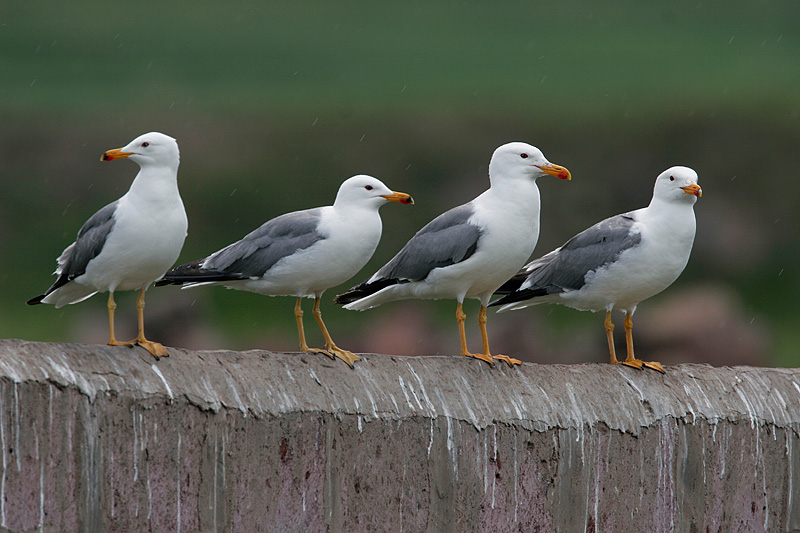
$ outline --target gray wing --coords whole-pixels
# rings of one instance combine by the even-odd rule
[[[118,200],[102,208],[86,221],[79,231],[76,241],[64,250],[58,260],[59,265],[57,272],[60,277],[48,291],[50,293],[75,278],[85,273],[88,263],[100,254],[115,223],[114,215],[118,205]]]
[[[316,208],[282,215],[267,222],[237,242],[213,254],[203,262],[203,268],[212,271],[236,274],[249,278],[262,276],[280,260],[327,238],[317,230],[321,216],[321,208]]]
[[[56,272],[59,276],[55,283],[43,294],[31,299],[27,303],[32,306],[39,303],[48,295],[67,284],[75,278],[85,273],[87,264],[101,252],[107,239],[115,224],[114,214],[118,205],[118,200],[101,209],[86,221],[79,231],[76,241],[67,247],[58,258],[58,266]]]
[[[434,219],[415,234],[397,254],[370,279],[335,297],[334,302],[344,305],[373,294],[391,285],[424,280],[433,269],[458,263],[468,258],[476,251],[482,231],[479,227],[467,222],[474,212],[471,204],[466,204],[447,211]]]
[[[425,279],[433,269],[458,263],[468,258],[476,251],[481,232],[481,228],[467,222],[474,212],[471,204],[466,204],[447,211],[430,222],[413,236],[396,256],[376,273],[373,279],[392,279],[416,281]]]
[[[576,235],[559,248],[532,262],[521,272],[508,281],[496,292],[507,295],[491,305],[500,305],[521,301],[544,295],[579,289],[586,284],[586,275],[614,261],[625,251],[641,243],[641,234],[632,232],[632,227],[635,221],[629,212],[606,219]]]
[[[616,260],[622,252],[641,243],[641,233],[631,233],[634,220],[629,214],[615,216],[600,222],[573,237],[558,250],[544,257],[549,259],[538,264],[532,264],[523,288],[547,287],[559,290],[551,292],[560,292],[564,289],[580,289],[585,283],[586,274]]]

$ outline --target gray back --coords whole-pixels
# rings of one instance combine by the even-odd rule
[[[375,278],[398,279],[417,281],[425,279],[434,268],[443,267],[461,262],[471,256],[476,251],[481,232],[480,227],[467,223],[474,210],[469,203],[447,211],[430,222],[415,234],[392,260],[378,271]]]
[[[204,262],[203,267],[210,270],[241,274],[247,277],[261,277],[281,259],[298,251],[304,249],[325,238],[317,229],[321,216],[321,208],[315,208],[285,214],[268,221],[239,241],[215,253]]]
[[[547,293],[561,292],[565,289],[580,289],[585,283],[586,274],[599,268],[617,259],[622,252],[639,244],[641,240],[641,233],[630,233],[635,220],[628,214],[621,214],[602,221],[576,235],[564,244],[561,248],[542,257],[527,276],[525,287],[532,290],[545,289]]]
[[[60,259],[61,263],[60,272],[62,276],[66,275],[70,280],[85,273],[88,263],[94,258],[100,254],[115,223],[114,214],[118,205],[118,200],[102,208],[89,218],[79,231],[76,241],[64,253]]]

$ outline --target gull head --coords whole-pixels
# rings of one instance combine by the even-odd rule
[[[682,166],[674,166],[661,173],[656,180],[653,197],[661,200],[694,203],[702,196],[702,190],[698,183],[698,175],[693,169]]]
[[[124,147],[107,151],[101,156],[101,161],[109,161],[126,158],[134,161],[142,167],[150,166],[169,167],[177,168],[180,157],[177,142],[173,137],[157,132],[151,132],[139,136]]]
[[[561,166],[550,163],[539,149],[529,144],[520,142],[513,142],[502,145],[495,150],[489,165],[490,180],[494,183],[500,180],[527,179],[535,180],[546,175],[554,176],[562,179],[571,180],[570,171]]]
[[[405,204],[413,204],[414,202],[411,196],[405,193],[397,192],[391,190],[382,182],[376,178],[366,175],[356,175],[344,181],[340,187],[333,206],[347,205],[352,207],[357,205],[378,208],[390,201]]]

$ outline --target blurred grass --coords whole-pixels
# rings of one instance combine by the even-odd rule
[[[576,180],[570,185],[543,183],[543,232],[537,252],[545,252],[597,219],[647,203],[655,174],[673,163],[698,168],[706,194],[698,205],[698,240],[685,278],[729,282],[743,298],[746,309],[770,324],[775,338],[772,364],[800,365],[798,253],[800,218],[796,205],[797,148],[800,137],[800,11],[794,2],[657,3],[619,2],[403,2],[141,2],[131,4],[80,2],[7,2],[0,6],[0,178],[0,242],[6,252],[0,260],[0,335],[50,340],[84,338],[73,329],[89,311],[20,308],[20,303],[47,287],[56,258],[91,213],[124,193],[136,169],[130,164],[101,165],[98,154],[145,131],[158,130],[177,136],[182,148],[181,186],[190,219],[190,234],[180,260],[191,260],[222,247],[280,212],[329,203],[342,179],[359,172],[372,173],[419,200],[413,209],[383,209],[385,237],[372,262],[353,284],[383,263],[426,220],[484,190],[487,158],[497,144],[518,139],[537,143],[552,161],[569,166]],[[238,349],[258,345],[260,331],[295,333],[290,301],[219,290],[206,290],[201,313],[224,333],[224,344]],[[562,309],[546,313],[544,319],[567,336],[596,319]],[[362,314],[334,312],[328,301],[323,309],[333,330],[379,319],[386,310]],[[424,304],[453,340],[451,305]]]
[[[172,111],[190,114],[334,111],[393,114],[421,108],[457,114],[462,108],[506,108],[511,102],[519,112],[546,111],[556,116],[566,111],[584,118],[602,118],[611,109],[649,120],[652,109],[751,106],[768,94],[771,105],[796,102],[796,87],[800,77],[797,34],[800,16],[794,2],[754,2],[696,3],[578,2],[567,5],[537,2],[443,2],[377,3],[351,2],[143,2],[134,7],[114,3],[74,2],[61,4],[30,2],[5,4],[2,31],[3,107],[11,112],[76,111],[102,113],[134,108],[162,112]]]

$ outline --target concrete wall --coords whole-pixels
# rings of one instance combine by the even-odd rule
[[[800,529],[800,371],[792,369],[725,368],[691,365],[667,368],[667,375],[606,364],[489,366],[463,357],[405,357],[365,354],[354,370],[321,356],[263,352],[193,352],[170,348],[170,357],[157,362],[141,349],[0,340],[0,525],[12,531],[659,531],[783,531]]]

